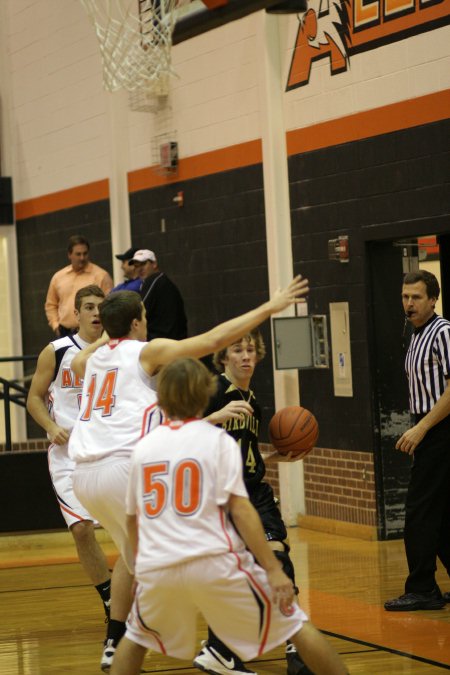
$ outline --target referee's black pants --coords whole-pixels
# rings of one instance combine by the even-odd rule
[[[450,577],[450,416],[447,417],[430,430],[415,450],[407,496],[404,536],[404,540],[409,572],[405,585],[405,592],[430,592],[436,587],[435,577],[437,556],[440,559]]]

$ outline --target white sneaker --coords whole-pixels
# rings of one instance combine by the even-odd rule
[[[235,675],[257,675],[257,673],[246,668],[240,659],[236,656],[226,658],[213,647],[205,643],[199,653],[193,661],[193,665],[200,670],[213,675],[227,675],[231,673]]]
[[[104,644],[104,648],[101,661],[101,670],[104,672],[109,673],[117,645],[113,639],[107,639]]]

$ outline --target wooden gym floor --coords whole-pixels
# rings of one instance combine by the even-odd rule
[[[300,601],[316,626],[326,633],[344,660],[351,675],[432,675],[450,670],[450,605],[439,611],[400,613],[386,613],[383,608],[384,599],[401,594],[406,569],[402,541],[374,542],[321,533],[293,527],[289,535],[300,588]],[[7,675],[39,675],[71,673],[78,675],[98,675],[102,641],[104,637],[103,611],[99,599],[76,560],[75,550],[67,533],[0,537],[0,673]],[[199,672],[188,662],[176,661],[153,653],[144,662],[144,672],[175,675],[188,675]],[[282,647],[251,663],[258,675],[285,675],[286,671]],[[100,530],[99,535],[112,562],[115,556],[113,545],[107,541],[105,533]],[[437,573],[442,590],[450,590],[450,583],[441,567]],[[198,623],[198,641],[205,637],[205,624]]]

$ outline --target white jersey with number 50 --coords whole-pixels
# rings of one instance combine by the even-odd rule
[[[160,426],[138,443],[132,455],[127,498],[127,513],[133,515],[138,511],[139,531],[139,549],[136,561],[136,573],[178,564],[187,560],[203,556],[212,556],[229,552],[243,550],[245,546],[231,523],[224,508],[231,494],[248,497],[243,479],[242,460],[238,445],[227,433],[202,420],[195,419],[182,422],[169,422]]]
[[[150,379],[141,366],[139,360],[140,352],[146,343],[129,339],[111,340],[111,341],[97,350],[88,360],[84,380],[80,411],[69,441],[69,455],[76,463],[95,462],[110,456],[129,456],[138,440],[154,426],[160,423],[161,417],[157,404],[156,392],[150,386]]]

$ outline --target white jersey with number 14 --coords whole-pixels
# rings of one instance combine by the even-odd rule
[[[155,416],[155,425],[160,422],[156,393],[150,386],[150,379],[141,366],[139,360],[140,352],[147,343],[134,340],[122,339],[111,341],[99,349],[88,359],[85,373],[80,411],[69,441],[69,455],[76,463],[95,462],[111,456],[129,456],[142,435],[150,429],[149,418]]]

